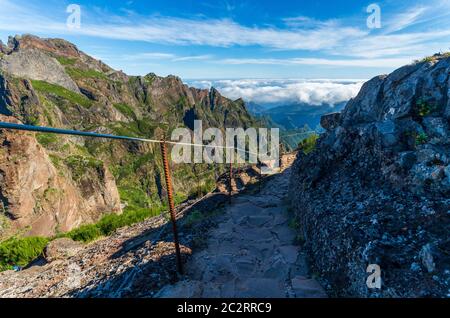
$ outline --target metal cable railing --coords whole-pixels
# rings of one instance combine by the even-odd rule
[[[179,273],[183,272],[176,220],[176,216],[171,173],[167,148],[167,144],[187,145],[197,147],[231,149],[244,152],[250,154],[255,154],[255,153],[234,147],[229,147],[208,145],[176,142],[170,141],[124,136],[119,136],[115,135],[64,129],[48,127],[19,124],[4,122],[0,122],[0,129],[5,129],[46,133],[65,135],[71,135],[116,140],[135,141],[139,142],[154,143],[160,144],[167,192],[168,198],[168,204],[172,226],[177,260],[177,266]],[[233,163],[230,163],[228,174],[229,201],[231,204],[232,191]],[[214,173],[214,169],[200,174],[196,174],[196,178],[207,174]],[[260,170],[259,178],[262,178]],[[261,170],[261,163],[258,164]]]

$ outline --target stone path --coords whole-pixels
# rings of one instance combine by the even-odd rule
[[[305,258],[298,246],[293,245],[295,233],[288,225],[288,217],[283,198],[286,197],[290,168],[275,176],[267,182],[260,193],[241,195],[233,198],[233,204],[227,208],[219,223],[218,227],[210,231],[208,238],[208,248],[194,253],[186,265],[186,274],[183,279],[174,285],[166,286],[157,293],[156,297],[179,297],[183,298],[194,297],[212,298],[219,297],[243,297],[260,298],[271,297],[275,298],[294,297],[326,297],[324,290],[315,280],[309,277]]]

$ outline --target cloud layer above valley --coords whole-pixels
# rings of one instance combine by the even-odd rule
[[[263,105],[281,105],[303,103],[315,106],[326,104],[333,105],[347,101],[357,95],[364,81],[362,80],[332,80],[322,79],[316,80],[294,79],[278,79],[274,80],[256,79],[241,79],[237,80],[201,80],[187,81],[190,85],[200,88],[207,88],[214,87],[227,97],[233,99],[243,98],[245,101]]]

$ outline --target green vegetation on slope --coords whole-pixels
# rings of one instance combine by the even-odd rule
[[[16,238],[14,237],[0,243],[0,270],[12,269],[13,266],[25,266],[40,255],[41,255],[43,250],[49,241],[49,239],[40,237],[36,237]]]
[[[67,237],[80,242],[88,243],[102,237],[111,235],[115,230],[141,222],[150,217],[161,214],[164,210],[164,206],[149,208],[134,208],[126,209],[124,213],[120,215],[114,214],[108,214],[103,216],[97,223],[93,224],[83,225],[67,233],[62,233],[52,238],[36,237],[26,237],[20,238],[14,237],[0,243],[0,271],[11,269],[15,266],[24,267],[42,254],[44,249],[49,242],[57,238]]]
[[[58,237],[68,237],[76,241],[89,242],[104,236],[108,236],[118,229],[123,227],[132,225],[143,221],[148,218],[161,214],[164,209],[161,205],[161,207],[145,208],[135,208],[125,209],[125,212],[119,215],[117,214],[108,214],[103,216],[97,223],[93,224],[84,225],[67,233],[58,235]]]
[[[105,74],[98,71],[92,69],[88,69],[86,70],[78,68],[72,67],[67,67],[66,70],[67,74],[74,80],[90,78],[96,79],[109,80],[107,76]]]
[[[99,171],[103,166],[103,162],[91,157],[87,157],[79,155],[72,155],[65,158],[64,162],[70,169],[72,173],[72,176],[74,180],[78,181],[85,175],[88,170],[94,170]]]
[[[108,127],[117,135],[135,137],[147,137],[152,136],[154,131],[158,127],[149,120],[144,119],[142,120],[135,120],[131,122],[127,123],[123,122],[117,122],[109,124]]]
[[[92,106],[92,102],[84,96],[80,94],[78,94],[58,85],[48,83],[44,81],[32,80],[33,88],[40,92],[44,94],[52,94],[58,97],[62,98],[86,108],[90,108]]]
[[[56,134],[46,133],[37,133],[36,136],[37,141],[43,146],[46,148],[50,148],[51,147],[59,142],[59,139],[57,135]]]
[[[315,149],[317,141],[319,137],[319,135],[314,133],[309,136],[301,141],[298,146],[298,149],[304,153],[306,155],[310,153]]]
[[[61,65],[74,65],[76,63],[76,59],[74,58],[70,58],[62,56],[60,56],[56,57],[56,58]]]
[[[128,104],[122,103],[118,103],[113,105],[116,109],[124,115],[130,118],[136,118],[135,114],[133,110]]]

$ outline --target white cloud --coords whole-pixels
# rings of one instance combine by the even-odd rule
[[[155,52],[145,52],[143,53],[129,54],[121,57],[118,59],[129,61],[137,61],[158,60],[169,60],[172,62],[182,62],[186,61],[205,60],[213,59],[213,55],[200,55],[180,56],[171,53]]]
[[[287,18],[283,19],[283,20],[286,25],[295,28],[308,28],[329,27],[335,27],[339,26],[339,21],[337,20],[327,20],[323,21],[315,19],[310,17],[304,16],[298,16],[296,17]]]
[[[337,48],[333,53],[340,55],[344,54],[348,56],[369,58],[390,57],[394,56],[399,57],[406,57],[415,58],[435,53],[443,49],[448,49],[448,45],[450,38],[450,29],[442,30],[434,30],[426,32],[405,33],[397,34],[387,34],[375,35],[359,39],[353,41],[351,45]]]
[[[428,11],[427,7],[420,6],[411,8],[405,12],[397,15],[392,19],[389,22],[387,27],[384,31],[387,33],[396,32],[404,29],[411,26],[415,23],[419,21],[422,16]]]
[[[144,53],[132,54],[123,56],[122,59],[127,60],[146,60],[151,59],[149,60],[156,59],[172,59],[176,58],[176,55],[170,53],[150,52],[146,52]]]
[[[313,58],[297,58],[281,59],[249,58],[245,58],[241,59],[226,59],[221,61],[220,63],[236,65],[250,64],[261,65],[318,65],[329,66],[374,67],[399,67],[413,61],[409,58],[397,58],[375,59],[335,59]]]
[[[199,61],[205,60],[209,60],[213,58],[213,56],[211,55],[194,55],[190,56],[187,56],[177,57],[172,60],[175,62],[192,61],[196,61],[201,60]]]
[[[138,16],[126,17],[118,17],[100,12],[96,12],[95,21],[89,21],[89,11],[82,8],[82,21],[81,28],[76,30],[69,30],[66,26],[65,21],[56,22],[48,16],[43,15],[41,11],[31,8],[26,5],[20,6],[14,4],[9,0],[0,0],[0,6],[8,8],[8,14],[0,19],[0,30],[10,30],[16,32],[34,32],[66,34],[77,34],[105,38],[127,40],[136,40],[166,44],[185,45],[204,45],[220,47],[229,47],[234,45],[249,46],[254,45],[278,49],[313,50],[327,49],[335,46],[347,38],[361,37],[367,34],[366,30],[345,26],[338,27],[324,24],[313,29],[297,29],[266,27],[252,27],[244,26],[229,19],[184,19],[180,18],[155,16],[149,17]]]
[[[203,80],[189,81],[190,85],[201,88],[209,88],[213,86],[216,88],[225,96],[232,99],[242,98],[246,101],[261,104],[268,104],[279,105],[295,103],[306,103],[310,105],[335,104],[347,101],[357,95],[364,81],[362,80],[330,80],[326,79],[318,80],[286,79],[273,80],[259,79],[240,79],[238,80],[216,80],[218,81]]]
[[[285,18],[283,27],[265,26],[248,26],[240,24],[231,19],[215,19],[194,17],[190,19],[159,16],[142,16],[132,12],[126,16],[116,16],[95,8],[82,6],[81,30],[68,30],[65,21],[67,16],[61,13],[52,16],[52,12],[42,10],[38,5],[32,3],[20,4],[11,0],[0,0],[0,6],[5,13],[0,19],[0,29],[17,33],[42,33],[50,35],[81,35],[130,41],[144,41],[153,43],[173,45],[195,45],[221,47],[244,46],[258,46],[268,49],[263,58],[245,59],[228,57],[221,61],[214,61],[213,56],[207,55],[180,56],[169,53],[146,53],[130,55],[124,59],[140,61],[162,59],[174,62],[193,61],[203,61],[239,65],[247,64],[272,65],[318,65],[348,67],[397,67],[416,59],[443,50],[447,50],[450,39],[450,1],[440,0],[426,5],[413,7],[403,12],[393,12],[383,17],[383,28],[375,32],[366,28],[365,23],[352,23],[343,19],[319,20],[305,16]],[[275,50],[305,50],[319,53],[327,58],[292,58],[282,59],[272,58],[271,53]],[[115,56],[116,61],[124,58]]]

